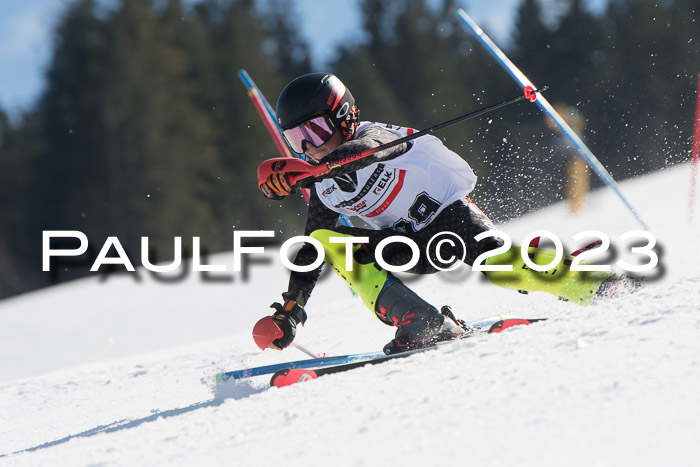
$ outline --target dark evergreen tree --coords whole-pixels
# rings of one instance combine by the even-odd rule
[[[210,78],[200,90],[207,102],[212,124],[215,128],[223,171],[213,187],[218,193],[217,212],[227,220],[227,225],[239,228],[272,229],[298,232],[303,229],[303,222],[298,214],[306,208],[303,199],[300,195],[285,203],[272,202],[263,197],[257,189],[256,169],[260,162],[266,158],[279,156],[277,150],[255,110],[237,75],[239,69],[246,69],[274,108],[277,96],[287,82],[298,74],[311,71],[303,65],[309,56],[300,52],[301,62],[295,62],[294,70],[283,70],[275,61],[277,53],[264,50],[268,33],[253,3],[249,1],[233,1],[223,5],[213,2],[206,2],[197,7],[197,19],[206,33],[206,38],[210,52]],[[300,42],[293,28],[285,27],[288,36],[285,40],[281,33],[276,40],[292,44]]]
[[[11,122],[8,115],[0,108],[0,262],[3,272],[0,278],[0,298],[30,290],[48,284],[37,272],[40,259],[37,247],[37,236],[28,234],[27,225],[32,221],[36,222],[36,216],[30,198],[34,192],[38,191],[42,188],[37,185],[33,170],[34,161],[42,149],[42,143],[38,134],[37,113],[27,113],[20,116],[15,123]]]
[[[33,247],[26,261],[38,275],[47,280],[49,275],[41,272],[41,238],[43,230],[80,230],[91,238],[103,238],[110,226],[109,219],[110,208],[107,189],[108,165],[103,148],[104,140],[99,95],[94,91],[100,81],[105,47],[105,35],[102,21],[98,18],[95,1],[90,0],[78,0],[66,10],[56,30],[53,55],[46,74],[47,86],[38,104],[37,115],[37,132],[39,150],[32,160],[32,183],[25,189],[30,216],[26,218],[21,230]],[[69,267],[60,269],[62,278],[75,277],[76,269]]]
[[[188,237],[211,231],[216,223],[208,193],[208,185],[220,172],[214,140],[204,109],[197,107],[194,97],[198,91],[188,45],[192,34],[191,22],[185,19],[179,0],[169,0],[161,12],[142,0],[125,0],[110,22],[109,39],[111,46],[106,58],[102,106],[106,135],[104,150],[110,155],[110,184],[115,224],[119,232],[133,241],[144,235],[151,237],[152,244],[162,251],[171,251],[173,235]]]
[[[309,73],[311,66],[310,56],[308,46],[297,32],[299,22],[293,12],[291,0],[271,0],[267,6],[263,23],[266,33],[266,37],[263,43],[263,50],[271,57],[277,73],[282,76],[294,77]]]
[[[513,40],[513,61],[529,75],[534,83],[538,83],[549,78],[549,73],[552,69],[551,63],[553,34],[546,26],[543,20],[543,12],[539,0],[523,0],[517,9],[512,36]]]
[[[601,145],[597,147],[604,154],[601,158],[618,178],[655,169],[684,159],[687,153],[692,125],[694,98],[700,54],[696,38],[700,32],[700,17],[696,3],[678,0],[669,2],[612,0],[606,12],[607,30],[603,59],[603,68],[598,76],[592,94],[597,100],[595,118],[589,118],[590,127]]]
[[[247,229],[272,228],[299,231],[303,225],[297,211],[304,208],[300,197],[296,207],[268,201],[257,191],[255,169],[262,158],[275,156],[276,151],[235,73],[246,67],[272,100],[293,74],[309,71],[306,50],[290,24],[277,17],[274,26],[287,25],[275,38],[281,44],[294,44],[301,52],[281,63],[287,50],[267,51],[265,42],[269,36],[263,16],[250,1],[206,1],[189,10],[179,1],[123,0],[98,13],[94,0],[76,0],[66,11],[56,31],[56,44],[47,75],[47,87],[33,116],[13,128],[3,112],[0,119],[4,169],[17,164],[14,180],[3,170],[2,179],[3,230],[12,232],[0,244],[7,265],[14,261],[32,271],[26,276],[45,283],[57,277],[40,273],[41,230],[82,230],[93,243],[93,255],[107,236],[116,235],[138,264],[141,236],[148,236],[161,261],[172,255],[173,236],[183,236],[186,248],[192,235],[203,236],[203,244],[209,252],[231,248],[231,226]],[[59,281],[88,273],[90,262],[60,269]],[[14,190],[24,193],[21,206],[10,208],[9,196]]]

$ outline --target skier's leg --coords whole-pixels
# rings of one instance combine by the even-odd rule
[[[359,244],[352,245],[353,254],[350,263],[346,268],[346,246],[342,243],[331,243],[330,237],[345,237],[364,236],[365,230],[356,228],[356,236],[325,229],[313,231],[310,236],[322,243],[325,253],[325,261],[358,295],[369,309],[375,311],[377,298],[390,276],[387,271],[370,261],[359,262],[357,258],[361,249],[366,248]]]
[[[521,248],[513,246],[507,251],[498,255],[487,258],[484,265],[509,265],[513,267],[512,272],[506,271],[489,271],[484,273],[491,282],[498,286],[523,292],[543,291],[551,294],[561,299],[584,305],[589,304],[593,299],[603,283],[608,279],[614,276],[613,272],[570,271],[570,266],[574,256],[563,255],[562,259],[546,271],[535,271],[526,265],[521,256]],[[555,252],[536,248],[528,247],[528,255],[532,262],[538,265],[550,264],[555,257]]]
[[[453,337],[461,331],[451,320],[447,319],[434,307],[421,298],[400,280],[381,268],[373,261],[359,261],[358,256],[368,260],[368,254],[361,254],[363,245],[353,245],[353,253],[350,264],[346,265],[346,246],[342,243],[330,243],[330,237],[353,237],[351,235],[323,229],[315,231],[310,235],[324,246],[325,260],[336,272],[358,295],[369,309],[385,324],[398,327],[394,340],[387,345],[386,352],[391,353],[417,347],[436,341]],[[359,234],[370,234],[377,231],[366,231]],[[378,239],[373,237],[372,242]],[[391,232],[384,235],[389,236]]]
[[[539,272],[528,268],[520,254],[520,247],[513,246],[506,252],[487,258],[484,265],[512,265],[513,272],[484,272],[485,276],[493,283],[498,286],[522,292],[544,291],[565,300],[580,304],[586,304],[590,302],[605,281],[614,276],[612,272],[582,272],[570,271],[572,256],[563,256],[559,263],[546,272]],[[446,208],[432,224],[443,226],[448,230],[457,233],[464,240],[467,249],[464,262],[471,265],[478,256],[503,245],[501,240],[490,236],[477,243],[473,238],[483,232],[496,229],[490,220],[468,197],[464,202],[456,203]],[[535,264],[542,265],[550,263],[556,254],[552,251],[535,248],[528,248],[529,255]]]

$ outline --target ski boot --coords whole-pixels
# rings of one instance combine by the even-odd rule
[[[320,229],[311,233],[311,237],[317,240],[323,245],[325,253],[324,259],[349,286],[356,292],[368,309],[374,311],[375,315],[385,324],[398,327],[394,338],[384,349],[385,353],[390,354],[427,346],[439,341],[453,339],[464,332],[455,319],[447,317],[408,288],[397,278],[368,259],[361,245],[353,246],[352,269],[346,269],[346,252],[344,244],[330,242],[331,237],[353,237],[326,229]]]
[[[395,338],[386,345],[383,350],[387,355],[425,347],[441,341],[454,339],[466,332],[452,316],[442,314],[434,307],[422,299],[407,287],[399,279],[395,279],[383,289],[377,300],[377,314],[385,323],[397,326]]]

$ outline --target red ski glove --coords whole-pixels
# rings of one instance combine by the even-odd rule
[[[267,198],[275,200],[281,200],[292,194],[293,190],[288,181],[287,176],[283,173],[272,173],[259,187],[259,188]]]
[[[281,350],[289,346],[294,339],[296,332],[296,327],[299,323],[304,324],[307,318],[305,310],[295,300],[287,299],[283,305],[279,303],[274,303],[270,306],[277,311],[271,316],[268,316],[258,321],[253,330],[253,337],[257,345],[263,350],[267,348],[272,348]]]

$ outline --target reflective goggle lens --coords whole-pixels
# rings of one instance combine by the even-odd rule
[[[295,153],[304,154],[303,143],[305,141],[317,148],[329,140],[333,134],[334,130],[332,123],[325,116],[319,116],[306,121],[295,127],[283,131],[283,135]]]

